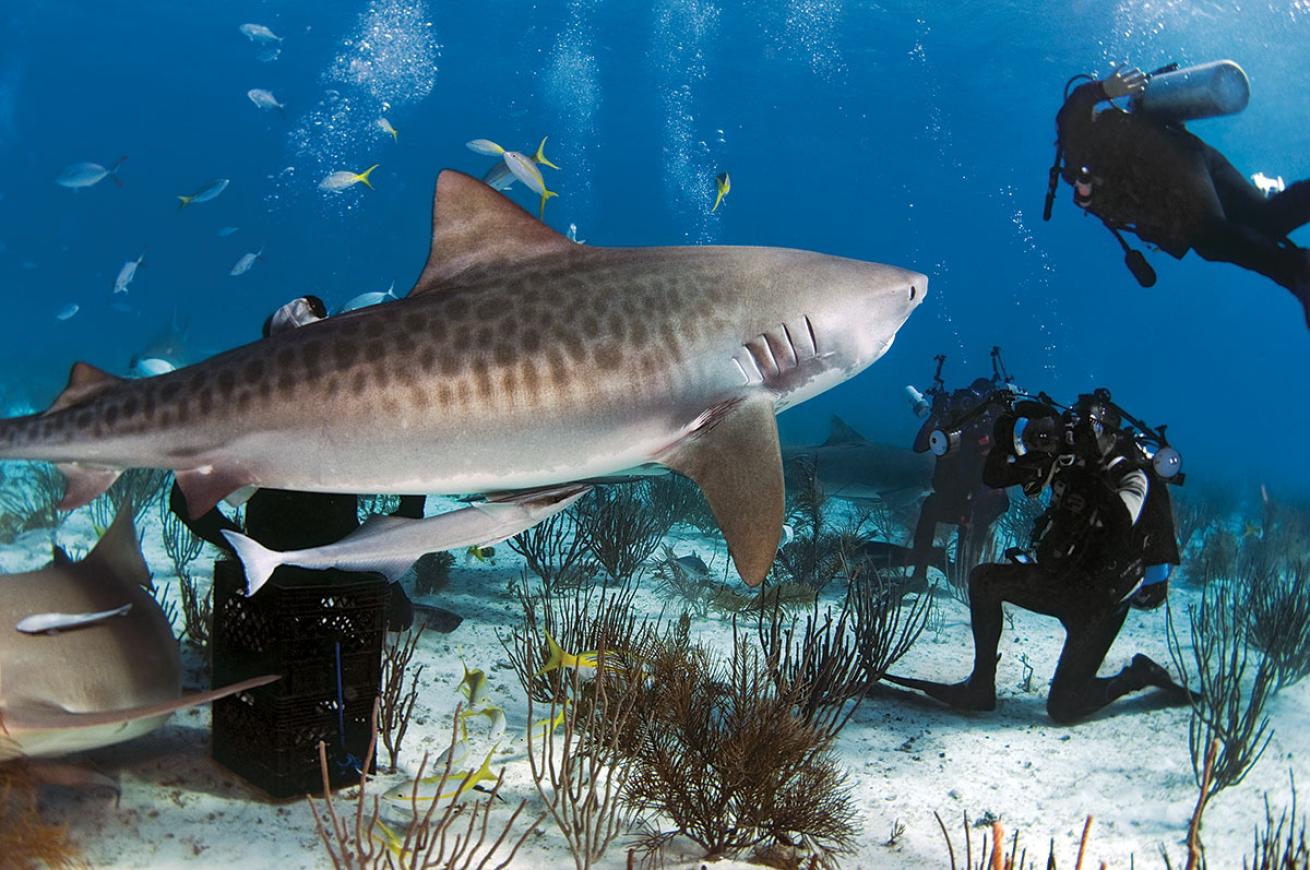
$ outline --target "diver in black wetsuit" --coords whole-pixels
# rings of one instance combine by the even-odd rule
[[[979,561],[994,524],[1009,508],[1009,499],[1003,488],[995,488],[983,482],[983,467],[991,447],[993,426],[1002,408],[974,414],[1007,379],[1002,374],[998,348],[993,348],[992,357],[995,371],[992,379],[978,378],[971,385],[948,394],[939,387],[934,388],[931,410],[916,436],[913,445],[914,452],[923,453],[929,449],[931,432],[941,429],[956,429],[954,422],[968,417],[968,422],[960,431],[958,448],[936,458],[931,492],[923,502],[913,536],[911,589],[926,589],[928,566],[938,563],[934,542],[939,523],[957,526],[955,558],[957,569],[967,572]],[[938,357],[939,364],[934,384],[941,384],[940,370],[944,357]]]
[[[947,684],[888,675],[888,681],[918,690],[962,710],[994,710],[995,679],[1004,601],[1059,619],[1068,633],[1048,695],[1047,713],[1057,722],[1070,723],[1093,713],[1124,694],[1155,686],[1167,692],[1172,702],[1188,703],[1191,693],[1174,682],[1162,666],[1140,653],[1114,677],[1095,676],[1119,631],[1148,566],[1179,562],[1166,482],[1155,474],[1138,444],[1121,430],[1121,417],[1105,391],[1083,396],[1062,419],[1036,402],[1023,402],[995,424],[997,447],[988,456],[983,480],[993,487],[1021,484],[1028,495],[1035,496],[1048,484],[1052,491],[1051,506],[1034,527],[1035,553],[1010,552],[1011,563],[979,565],[969,576],[970,602],[975,654],[973,673],[963,683]]]
[[[1120,97],[1140,95],[1148,85],[1148,77],[1138,70],[1128,68],[1102,81],[1088,81],[1069,93],[1057,117],[1059,150],[1044,217],[1048,219],[1058,171],[1075,190],[1075,203],[1095,215],[1114,231],[1127,230],[1179,259],[1190,249],[1206,260],[1228,262],[1266,276],[1293,293],[1301,304],[1310,327],[1310,251],[1291,244],[1286,235],[1310,221],[1310,180],[1299,181],[1267,199],[1221,153],[1185,129],[1181,123],[1165,123],[1140,110],[1126,111],[1113,107],[1098,111],[1098,104]],[[1143,286],[1151,286],[1155,279],[1149,265],[1120,238],[1135,276]]]

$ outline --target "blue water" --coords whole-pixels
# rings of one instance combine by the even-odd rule
[[[527,151],[549,133],[550,224],[595,244],[760,244],[793,246],[913,267],[930,274],[931,292],[885,359],[857,379],[783,417],[784,439],[821,438],[834,411],[879,439],[907,442],[917,424],[900,395],[904,383],[928,386],[934,353],[947,353],[950,384],[990,373],[987,352],[998,343],[1020,384],[1064,398],[1100,385],[1150,423],[1167,422],[1194,480],[1269,485],[1276,497],[1310,488],[1301,442],[1310,422],[1304,387],[1310,344],[1299,307],[1284,289],[1235,267],[1152,255],[1161,282],[1150,292],[1136,287],[1110,234],[1077,211],[1064,187],[1049,225],[1039,219],[1062,85],[1069,76],[1126,60],[1146,68],[1232,56],[1250,75],[1253,99],[1245,113],[1192,126],[1243,170],[1294,179],[1310,176],[1310,128],[1306,124],[1310,2],[1206,2],[728,3],[462,3],[410,0],[195,4],[144,0],[127,4],[9,0],[0,9],[0,397],[7,407],[48,404],[76,359],[119,371],[175,318],[190,322],[189,345],[197,357],[254,338],[267,312],[296,295],[314,291],[335,305],[361,292],[409,287],[427,256],[432,181],[443,166],[481,174],[493,162],[463,147],[478,136]],[[122,180],[74,193],[52,182],[65,165],[83,160],[108,164],[123,154]],[[360,170],[375,162],[374,189],[324,195],[316,183],[332,169]],[[244,21],[264,24],[284,38],[280,57],[268,63],[237,29]],[[221,198],[178,211],[176,199],[216,176],[232,179]],[[145,251],[146,261],[120,311],[111,290],[121,264]],[[245,95],[252,86],[273,90],[286,112],[260,112]],[[728,170],[734,187],[723,207],[711,215],[715,174]],[[227,274],[241,254],[263,249],[263,258],[243,277]],[[373,123],[384,113],[400,132],[396,143]],[[81,310],[66,322],[54,315],[71,301]],[[535,198],[517,186],[515,199],[535,211]]]

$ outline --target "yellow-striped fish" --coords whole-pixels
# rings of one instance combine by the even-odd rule
[[[717,195],[713,206],[711,212],[715,212],[723,200],[731,190],[731,183],[729,174],[726,172],[722,172],[716,178]]]

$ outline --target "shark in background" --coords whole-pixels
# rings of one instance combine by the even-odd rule
[[[0,458],[55,461],[68,479],[64,507],[81,505],[103,491],[128,467],[172,468],[195,516],[237,490],[252,486],[308,491],[451,494],[524,492],[662,467],[687,475],[703,490],[744,581],[761,583],[777,550],[784,520],[783,473],[775,415],[856,375],[887,352],[902,324],[925,298],[927,278],[912,270],[792,249],[728,246],[613,248],[574,244],[474,178],[447,169],[437,179],[430,255],[414,289],[401,300],[291,329],[176,371],[140,380],[121,380],[82,362],[74,366],[66,389],[45,413],[0,421]]]
[[[29,573],[0,576],[0,761],[57,756],[127,741],[160,727],[174,712],[277,680],[276,676],[257,677],[218,690],[182,696],[181,665],[177,642],[161,608],[144,586],[150,575],[139,548],[130,511],[123,511],[86,559],[74,563],[58,549],[50,566]]]
[[[828,438],[820,444],[804,446],[783,446],[782,452],[788,486],[798,486],[805,463],[812,464],[817,481],[826,495],[858,503],[883,502],[896,512],[916,506],[930,490],[935,458],[929,453],[915,453],[912,449],[871,442],[837,416],[832,416]]]

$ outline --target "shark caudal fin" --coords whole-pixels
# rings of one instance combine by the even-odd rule
[[[243,565],[247,582],[246,597],[253,596],[268,581],[272,574],[282,563],[282,554],[264,547],[252,538],[230,530],[223,530],[222,533],[228,541]]]

